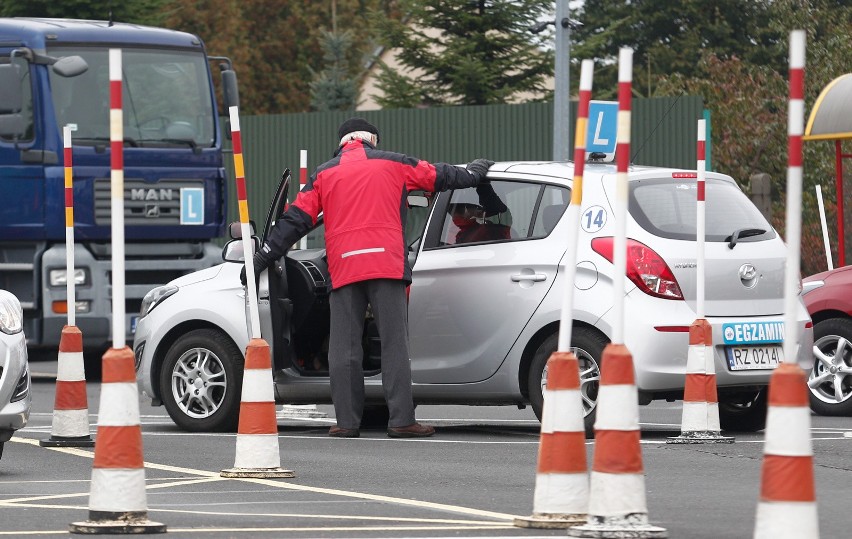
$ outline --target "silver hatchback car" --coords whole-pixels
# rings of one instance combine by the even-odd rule
[[[28,422],[32,399],[30,392],[30,377],[26,341],[22,327],[22,308],[17,298],[6,290],[0,290],[0,457],[2,457],[4,443],[11,439],[15,431],[24,427]]]
[[[573,163],[507,162],[492,166],[487,186],[441,193],[409,211],[406,233],[414,276],[409,298],[410,350],[416,403],[530,406],[540,418],[547,359],[556,348],[562,298],[566,236],[576,228],[564,216],[571,194]],[[781,238],[730,177],[720,174],[707,173],[706,316],[713,330],[721,426],[727,430],[755,431],[765,426],[766,386],[773,368],[783,359],[783,279],[786,250]],[[151,292],[143,302],[134,342],[140,388],[157,404],[163,404],[178,426],[196,431],[233,429],[237,421],[244,350],[249,341],[239,263],[227,263],[180,278]],[[694,171],[632,166],[629,173],[628,276],[625,287],[626,345],[633,354],[641,403],[683,398],[689,327],[696,317],[696,175]],[[324,249],[292,250],[260,278],[261,332],[272,348],[276,399],[282,403],[331,403],[327,367],[330,285]],[[613,207],[616,169],[612,164],[590,164],[586,166],[576,274],[573,343],[580,360],[587,429],[591,429],[595,416],[602,352],[613,330],[612,252],[615,218]],[[380,342],[368,311],[363,342],[367,408],[364,420],[386,421],[381,381]],[[808,364],[812,340],[810,320],[804,306],[799,304],[799,360]],[[287,199],[287,180],[282,183],[271,207],[268,222],[280,214]],[[224,250],[225,260],[240,261],[241,243],[232,241]]]

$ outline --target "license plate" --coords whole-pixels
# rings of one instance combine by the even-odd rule
[[[130,319],[130,332],[131,334],[135,334],[136,328],[137,328],[138,316],[131,316]]]
[[[773,369],[783,362],[783,348],[779,345],[760,346],[726,347],[726,353],[730,371],[751,370],[768,370]]]

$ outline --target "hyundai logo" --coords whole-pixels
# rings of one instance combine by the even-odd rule
[[[752,264],[748,263],[742,265],[739,269],[738,273],[741,281],[743,285],[747,288],[752,288],[757,282],[757,277],[758,277],[756,268]]]

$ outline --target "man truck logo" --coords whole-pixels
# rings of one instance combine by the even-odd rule
[[[160,215],[160,208],[158,204],[146,204],[145,209],[145,218],[158,218]]]
[[[173,200],[173,189],[167,188],[152,188],[148,189],[142,188],[131,189],[131,201],[144,201],[148,202],[155,201],[169,201]]]

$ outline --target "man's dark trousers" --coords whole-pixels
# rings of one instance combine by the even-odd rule
[[[359,428],[364,405],[364,388],[362,339],[367,304],[372,305],[372,312],[377,324],[381,343],[381,372],[383,388],[390,414],[388,427],[403,427],[415,423],[415,418],[411,384],[411,371],[408,348],[406,282],[394,279],[374,279],[353,283],[334,290],[330,297],[331,320],[329,354],[330,381],[337,426],[348,429]]]

